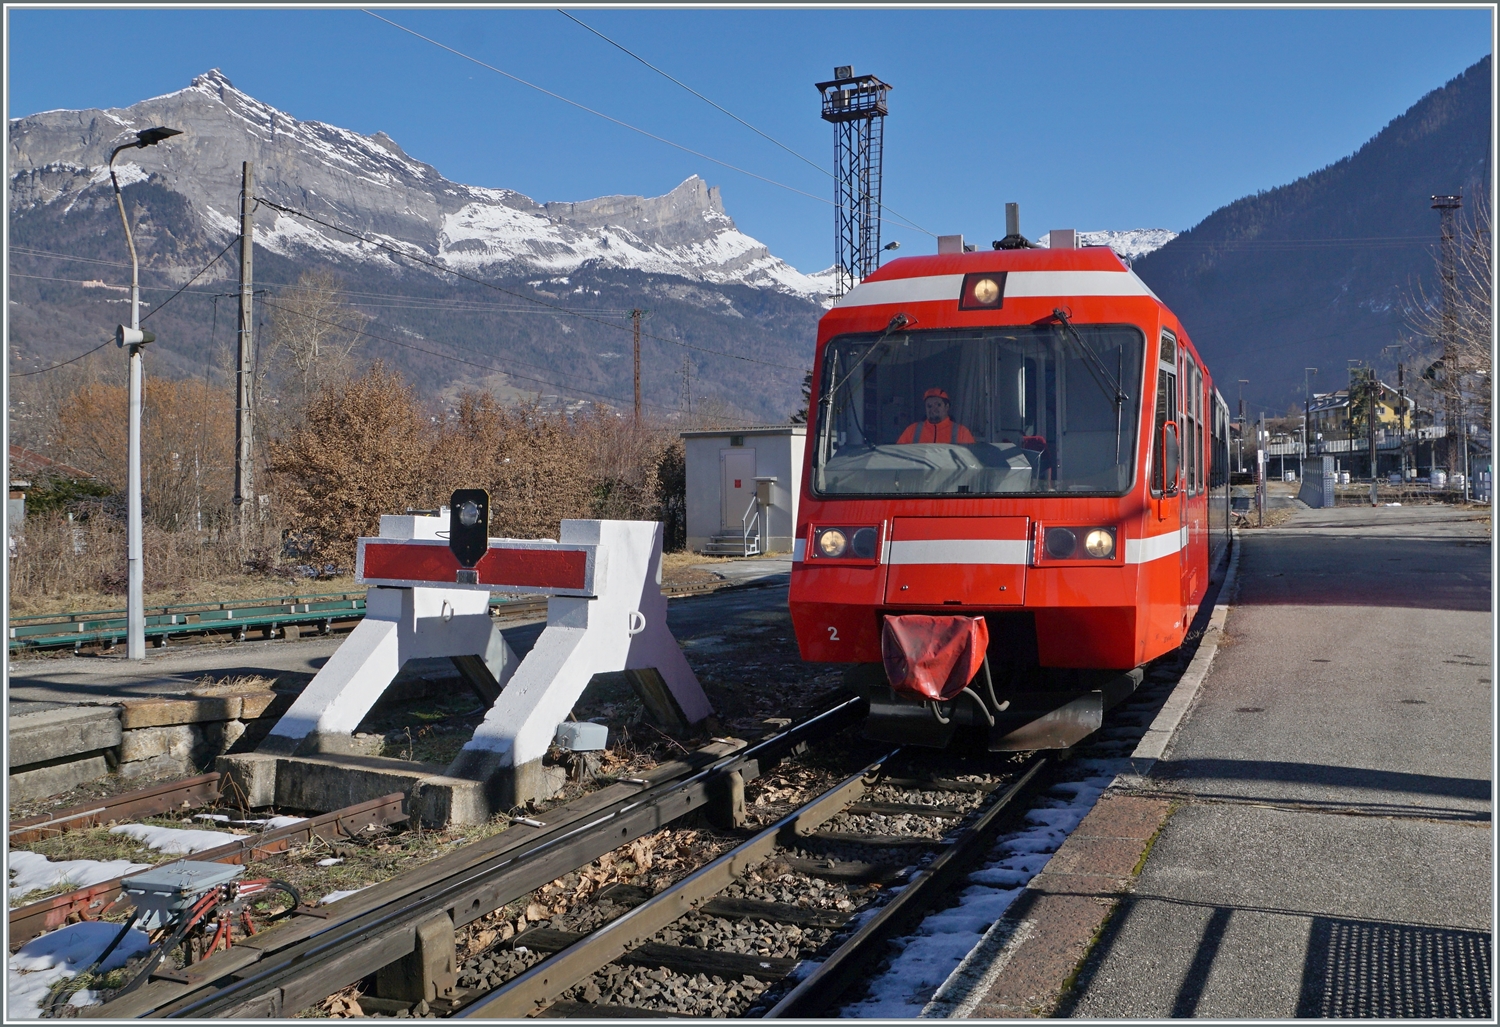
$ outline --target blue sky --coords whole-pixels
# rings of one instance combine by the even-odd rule
[[[577,8],[572,13],[813,161],[831,166],[832,128],[820,120],[815,83],[844,63],[893,83],[886,129],[885,198],[888,207],[934,233],[960,233],[984,243],[1003,234],[1003,203],[1020,201],[1025,233],[1034,237],[1054,227],[1183,229],[1244,194],[1284,184],[1349,154],[1413,103],[1492,50],[1490,9],[1330,10],[646,10]],[[294,115],[371,133],[381,129],[453,181],[517,190],[541,201],[666,192],[693,173],[722,188],[726,207],[742,229],[806,272],[832,263],[832,208],[628,131],[510,81],[353,9],[293,10],[96,9],[10,10],[7,17],[8,116],[59,108],[117,107],[184,87],[195,74],[218,66],[239,88]],[[553,10],[379,8],[379,13],[495,66],[671,140],[818,196],[831,197],[830,178],[755,135]],[[920,254],[934,246],[921,232],[887,221],[884,235]]]

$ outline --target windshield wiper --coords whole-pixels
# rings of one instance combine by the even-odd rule
[[[831,408],[832,399],[863,365],[890,336],[917,322],[902,311],[891,318],[885,330],[845,375],[842,379],[838,380],[826,393]]]
[[[1085,342],[1060,308],[1055,308],[1052,315],[1066,328],[1082,355],[1098,385],[1107,393],[1112,393],[1117,407],[1130,399],[1092,347]]]

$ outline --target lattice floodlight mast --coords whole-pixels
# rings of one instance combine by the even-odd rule
[[[891,86],[872,75],[855,76],[852,66],[838,66],[833,80],[816,84],[822,98],[822,117],[835,125],[836,296],[841,296],[880,265],[881,185],[883,151],[883,119],[888,112],[886,97]]]

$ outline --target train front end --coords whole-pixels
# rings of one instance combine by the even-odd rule
[[[942,746],[964,725],[987,730],[992,750],[1067,746],[1097,727],[1104,709],[1129,693],[1143,663],[1181,643],[1197,584],[1186,585],[1191,520],[1176,467],[1163,468],[1165,446],[1181,461],[1181,416],[1159,405],[1161,346],[1176,324],[1149,289],[1107,247],[1070,250],[1022,249],[909,258],[891,262],[839,300],[820,323],[790,594],[791,613],[803,659],[851,665],[847,679],[872,699],[869,735]]]

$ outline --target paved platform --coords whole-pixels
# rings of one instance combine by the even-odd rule
[[[1493,692],[1489,514],[1440,506],[1300,510],[1282,527],[1241,532],[1237,596],[1195,703],[1149,774],[1112,789],[1051,861],[1016,912],[980,1000],[967,1008],[974,1018],[1055,1015],[1092,1018],[1206,1017],[1232,1019],[1350,1016],[1491,1016]]]

